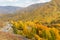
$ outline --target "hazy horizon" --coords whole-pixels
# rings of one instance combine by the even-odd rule
[[[22,7],[26,7],[33,4],[39,3],[43,3],[51,1],[52,0],[0,0],[0,6],[11,6]]]

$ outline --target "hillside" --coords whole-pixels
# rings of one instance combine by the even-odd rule
[[[41,4],[43,5],[39,4],[34,4],[28,7],[18,11],[17,10],[15,14],[10,14],[4,15],[1,19],[5,20],[9,19],[18,20],[29,20],[38,19],[43,22],[43,21],[48,22],[59,20],[60,16],[60,8],[59,7],[60,3],[59,2],[60,0],[52,0],[52,1],[45,3]],[[48,19],[49,19],[49,20],[48,21]]]
[[[60,0],[53,0],[51,1],[46,3],[42,3],[34,4],[26,8],[24,8],[21,10],[15,11],[15,13],[13,14],[6,14],[0,17],[0,20],[4,21],[17,20],[24,20],[22,21],[33,20],[31,21],[36,20],[40,21],[40,23],[45,24],[46,23],[50,24],[51,23],[59,22],[60,18],[60,7],[59,9],[60,3],[59,4]]]
[[[59,7],[60,3],[59,4],[60,0],[53,0],[51,1],[46,3],[42,5],[40,4],[39,3],[37,7],[37,4],[36,7],[34,5],[36,4],[33,5],[32,6],[29,10],[29,7],[26,7],[28,8],[23,11],[21,12],[23,13],[19,12],[17,13],[20,14],[21,13],[23,18],[22,19],[22,20],[26,19],[27,20],[31,20],[36,19],[37,21],[37,19],[43,22],[43,21],[48,22],[55,21],[59,20],[60,16],[60,11]],[[30,9],[34,8],[33,7],[35,8],[31,11]],[[42,6],[39,6],[40,5]]]
[[[47,2],[47,3],[37,3],[37,4],[33,4],[25,8],[23,8],[21,10],[18,8],[19,10],[17,10],[15,11],[11,14],[10,13],[7,13],[7,14],[2,14],[0,15],[0,27],[2,27],[2,25],[3,25],[2,31],[4,31],[4,32],[0,32],[1,35],[0,35],[0,40],[4,40],[5,38],[6,40],[10,40],[11,39],[11,40],[16,40],[17,39],[17,40],[27,40],[27,39],[31,39],[31,40],[60,40],[60,0],[52,0],[53,1]],[[14,34],[10,34],[10,31],[12,31]],[[10,9],[8,6],[6,9],[9,8]],[[22,37],[23,35],[25,38]],[[13,28],[10,30],[10,28]],[[6,33],[6,32],[9,32],[9,33]],[[7,12],[9,12],[9,10]],[[8,24],[7,26],[6,24]],[[17,36],[16,34],[18,34]],[[21,37],[20,35],[22,35]],[[15,10],[15,7],[14,10]],[[24,39],[27,38],[27,39]],[[3,24],[1,25],[1,24]],[[2,36],[4,36],[2,37]],[[7,37],[9,37],[7,38]],[[20,38],[22,38],[20,39]],[[11,11],[11,10],[10,10]],[[7,22],[7,23],[6,22]],[[1,30],[1,29],[0,30]],[[19,36],[18,35],[19,35]]]

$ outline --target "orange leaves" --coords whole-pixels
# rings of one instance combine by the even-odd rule
[[[60,37],[59,30],[53,27],[53,28],[50,29],[51,31],[52,29],[55,34],[56,38],[60,40]]]
[[[19,34],[29,39],[31,39],[31,40],[60,40],[60,34],[59,33],[60,31],[56,28],[55,27],[47,27],[48,26],[42,25],[41,23],[38,23],[38,22],[37,23],[33,21],[25,21],[24,23],[23,21],[17,21],[17,22],[16,21],[12,21],[12,25],[13,25],[12,27],[13,27],[13,29],[15,33]],[[15,30],[16,29],[16,30]],[[15,31],[16,31],[16,32]]]
[[[41,24],[36,24],[37,28],[40,28],[44,30],[49,30],[49,28],[48,27]]]

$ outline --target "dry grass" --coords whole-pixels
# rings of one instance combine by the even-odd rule
[[[1,32],[0,30],[0,40],[27,40],[27,39],[21,36],[20,36],[13,34],[7,33],[5,32]]]

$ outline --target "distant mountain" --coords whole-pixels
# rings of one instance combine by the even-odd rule
[[[8,13],[6,14],[11,13],[13,13],[18,10],[19,10],[23,9],[21,7],[9,6],[0,6],[0,14],[3,14]]]
[[[52,0],[52,1],[45,3],[43,3],[33,4],[28,7],[22,9],[17,11],[17,12],[14,13],[16,14],[9,14],[5,15],[2,17],[0,17],[2,21],[3,18],[4,21],[9,20],[24,20],[22,21],[31,20],[38,20],[43,23],[48,22],[46,23],[51,23],[51,22],[60,20],[60,0]]]
[[[17,20],[25,20],[23,21],[28,20],[35,20],[33,19],[38,20],[44,22],[42,21],[47,22],[51,23],[49,22],[60,20],[60,0],[51,0],[50,2],[44,3],[33,4],[28,7],[25,8],[17,12],[15,13],[17,14],[14,14],[13,18]]]

